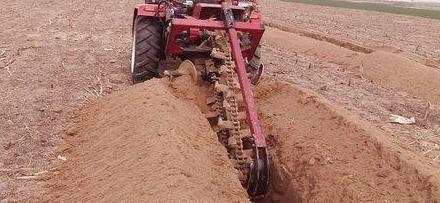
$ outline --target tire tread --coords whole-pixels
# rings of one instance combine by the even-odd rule
[[[132,77],[133,83],[137,83],[145,81],[158,76],[158,63],[159,63],[161,48],[160,50],[161,36],[161,28],[160,24],[149,18],[142,16],[137,16],[134,22],[135,24],[135,30],[133,30],[136,34],[135,45],[134,50],[135,48],[134,67]]]

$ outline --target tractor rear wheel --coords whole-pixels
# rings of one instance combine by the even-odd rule
[[[256,49],[252,58],[247,65],[247,71],[250,75],[249,79],[253,85],[257,85],[263,73],[264,67],[264,66],[261,61],[261,44],[259,44]]]
[[[131,72],[133,83],[138,83],[159,76],[158,70],[159,68],[158,66],[161,54],[161,32],[162,34],[161,25],[157,22],[144,16],[136,16],[134,21],[133,28],[132,54],[131,63]]]

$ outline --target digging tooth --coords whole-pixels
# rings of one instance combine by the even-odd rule
[[[246,120],[247,117],[246,112],[238,112],[237,119],[240,120]]]
[[[206,104],[209,105],[213,105],[217,100],[218,99],[214,96],[215,97],[208,97],[206,100]]]
[[[229,88],[228,86],[217,83],[216,83],[214,88],[215,88],[216,91],[222,92],[226,92],[230,89]]]
[[[216,112],[209,112],[205,114],[205,118],[209,119],[218,118],[219,114]]]
[[[240,130],[240,133],[243,138],[252,138],[253,137],[249,129],[244,129],[246,130]]]
[[[232,121],[226,121],[219,119],[218,122],[218,126],[224,129],[233,129],[235,127]]]
[[[222,60],[222,64],[217,63],[217,72],[222,75],[219,80],[213,80],[214,86],[214,96],[207,101],[207,104],[210,105],[214,112],[207,113],[206,117],[213,118],[217,117],[216,131],[220,140],[228,149],[230,158],[234,160],[234,166],[239,170],[240,174],[239,178],[242,183],[245,184],[248,177],[250,163],[252,162],[252,158],[254,154],[253,148],[249,149],[250,145],[253,145],[253,137],[251,134],[249,129],[242,129],[242,122],[246,122],[246,113],[238,110],[243,107],[243,99],[240,86],[236,76],[234,63],[231,56],[229,44],[226,39],[226,36],[220,37],[217,35],[214,40],[218,46],[212,51],[211,56]],[[243,143],[243,139],[246,139],[246,149]],[[206,63],[215,65],[211,61]]]

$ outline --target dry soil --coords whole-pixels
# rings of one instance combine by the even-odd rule
[[[249,201],[226,157],[226,153],[202,116],[204,111],[200,97],[192,95],[175,83],[168,87],[166,82],[152,81],[129,88],[128,70],[131,35],[132,7],[138,2],[130,0],[116,1],[108,0],[100,1],[80,0],[70,1],[40,0],[31,2],[3,0],[0,7],[0,117],[0,202],[33,202],[37,200],[54,202],[147,200],[224,201]],[[412,202],[438,202],[440,179],[440,96],[439,92],[440,36],[440,21],[382,13],[297,4],[276,0],[260,2],[268,26],[263,43],[263,60],[266,65],[266,76],[263,82],[255,91],[264,128],[274,164],[271,191],[263,202]],[[391,124],[389,119],[390,113],[415,118],[417,123],[410,125]]]

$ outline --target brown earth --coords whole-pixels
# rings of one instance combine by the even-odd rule
[[[302,30],[304,32],[313,33],[338,40],[360,45],[372,49],[387,47],[403,52],[406,56],[423,64],[433,67],[440,68],[440,28],[440,24],[438,20],[368,11],[327,7],[287,2],[280,0],[275,0],[271,1],[261,1],[261,6],[266,22],[271,22]]]
[[[153,80],[137,85],[126,90],[101,99],[95,103],[84,108],[75,116],[76,127],[79,131],[67,139],[68,146],[62,154],[68,159],[56,171],[56,175],[50,174],[48,193],[43,201],[48,202],[120,202],[127,201],[134,202],[142,200],[148,202],[248,202],[247,196],[238,179],[238,175],[228,159],[226,149],[219,144],[215,134],[211,129],[207,120],[194,104],[173,96],[167,84],[159,80]]]
[[[246,196],[237,178],[237,174],[227,159],[226,151],[219,143],[215,135],[198,107],[205,96],[199,93],[200,89],[194,86],[189,78],[177,78],[170,86],[166,81],[152,80],[119,93],[112,94],[83,109],[74,118],[77,133],[67,139],[68,146],[63,154],[68,160],[60,165],[54,174],[48,173],[46,202],[68,202],[79,201],[84,202],[136,200],[178,202],[207,201],[225,202],[246,201]],[[391,142],[388,135],[367,124],[316,95],[300,88],[287,83],[267,81],[261,83],[256,93],[274,164],[271,192],[265,201],[270,202],[327,202],[333,200],[340,202],[355,201],[403,201],[434,202],[440,195],[439,175],[435,167],[422,167],[422,161],[412,152],[401,149]]]
[[[425,157],[428,163],[439,163],[440,153],[440,139],[438,135],[440,131],[440,113],[438,85],[439,70],[422,64],[402,51],[397,50],[392,47],[368,48],[351,43],[350,40],[339,35],[325,35],[317,33],[312,33],[294,23],[290,24],[284,23],[269,23],[273,28],[268,28],[264,37],[267,72],[274,76],[316,91],[333,102],[369,121],[379,128],[391,133],[400,146],[418,152],[420,156]],[[390,113],[416,118],[418,124],[410,126],[389,124]],[[285,13],[284,17],[291,18],[295,17],[295,12]],[[273,20],[281,22],[279,17],[270,15]],[[317,8],[315,12],[320,11],[327,8]],[[341,22],[341,26],[345,26],[346,22]],[[429,43],[422,40],[421,44]],[[325,22],[319,22],[325,26]],[[435,24],[440,24],[437,20]],[[349,12],[344,10],[340,12]],[[330,11],[329,15],[333,15]]]
[[[396,53],[392,53],[380,50],[371,50],[358,48],[354,45],[349,47],[326,41],[319,40],[289,32],[288,28],[282,27],[288,30],[287,32],[278,29],[268,28],[265,37],[264,35],[265,42],[273,46],[290,52],[314,56],[320,60],[336,64],[350,71],[354,72],[371,81],[386,86],[423,98],[435,104],[440,104],[440,88],[440,79],[440,69],[432,68],[411,60]],[[290,43],[285,43],[288,38]]]
[[[282,82],[267,82],[258,87],[257,96],[266,134],[270,141],[274,167],[272,183],[272,191],[269,195],[267,202],[436,202],[440,197],[440,174],[438,168],[424,165],[422,160],[414,153],[400,148],[393,143],[389,135],[360,120],[346,111],[333,105],[319,96],[304,89]]]
[[[115,91],[123,90],[129,85],[128,72],[132,7],[138,2],[126,0],[116,2],[111,0],[97,1],[78,0],[65,2],[52,0],[41,0],[32,2],[4,0],[0,9],[0,96],[3,100],[0,105],[0,202],[33,202],[37,199],[49,201],[93,201],[105,192],[104,200],[126,200],[123,192],[141,198],[163,198],[164,202],[181,196],[188,201],[218,197],[228,201],[246,201],[243,191],[238,190],[234,172],[225,158],[224,149],[215,142],[216,138],[187,141],[194,134],[212,133],[193,103],[201,107],[199,98],[195,98],[180,86],[173,86],[167,95],[154,95],[179,110],[193,112],[191,116],[170,113],[166,105],[157,104],[152,108],[145,105],[135,106],[121,106],[128,102],[136,103],[146,99],[127,101],[124,97],[148,95],[149,89],[164,89],[140,85],[104,98],[100,98]],[[297,202],[353,201],[434,202],[439,199],[440,143],[440,113],[438,83],[440,21],[381,13],[287,3],[277,1],[260,1],[268,23],[274,27],[267,30],[263,46],[264,59],[268,76],[294,84],[266,82],[257,91],[259,106],[275,163],[273,189],[266,201]],[[172,122],[182,121],[186,133],[175,133],[171,142],[166,126],[155,125],[152,129],[132,129],[130,123],[125,123],[123,128],[115,128],[131,118],[140,124],[147,124],[136,117],[121,119],[127,113],[152,118],[142,112],[157,113],[155,109],[162,109],[168,116],[159,118]],[[182,153],[166,155],[176,160],[175,168],[167,161],[163,170],[147,177],[151,170],[147,164],[159,167],[162,153],[172,150],[168,147],[141,145],[138,141],[170,143],[176,152],[184,152],[206,162],[195,166],[204,172],[190,171]],[[169,183],[175,183],[211,195],[203,196],[171,187],[170,191],[183,194],[167,196],[163,190],[148,193],[158,188],[145,183],[146,177],[166,189]],[[390,113],[416,118],[416,125],[396,125],[389,122]],[[146,132],[165,130],[166,136],[157,136],[155,140],[146,140]],[[167,171],[183,181],[161,179]],[[118,132],[132,142],[118,142]],[[212,173],[204,173],[208,165],[216,168]],[[191,177],[179,175],[180,171],[191,172]],[[220,191],[237,192],[227,196]],[[105,140],[105,135],[116,139],[112,141]],[[193,147],[194,143],[201,145],[198,150]],[[117,179],[119,188],[113,187]],[[145,158],[146,153],[155,159]],[[74,110],[83,105],[82,111]],[[220,161],[225,167],[216,166]],[[117,153],[116,147],[125,153]],[[100,180],[102,174],[109,175]]]
[[[0,200],[15,202],[31,201],[34,195],[39,195],[39,182],[35,175],[42,175],[54,167],[49,164],[57,161],[57,150],[63,143],[61,137],[68,128],[69,113],[78,106],[114,91],[122,89],[129,84],[127,72],[129,61],[132,8],[138,1],[90,1],[86,0],[64,1],[51,0],[25,1],[6,0],[1,2],[0,11],[0,84],[0,140]]]

